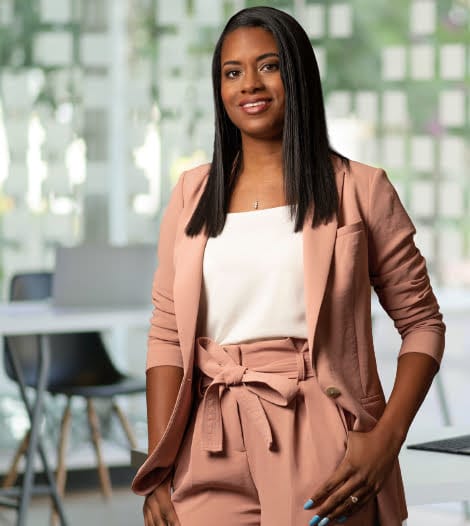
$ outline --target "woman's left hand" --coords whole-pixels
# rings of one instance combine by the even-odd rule
[[[305,509],[313,509],[314,515],[309,523],[310,526],[332,524],[339,519],[340,523],[345,521],[347,516],[351,515],[377,495],[391,470],[400,450],[401,443],[397,443],[389,436],[384,435],[376,429],[369,432],[361,432],[349,431],[346,452],[343,460],[333,474],[311,497],[311,501],[307,501]]]

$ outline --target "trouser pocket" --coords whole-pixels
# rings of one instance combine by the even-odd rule
[[[336,406],[346,434],[347,436],[349,433],[349,431],[352,431],[356,418],[354,415],[347,410],[343,408],[340,404],[336,403]]]

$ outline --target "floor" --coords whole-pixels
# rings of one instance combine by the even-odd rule
[[[143,525],[141,510],[141,498],[134,495],[127,489],[114,490],[113,497],[108,501],[104,501],[100,494],[96,492],[77,492],[67,496],[64,503],[66,513],[70,526],[92,526],[97,525],[130,526]],[[27,526],[48,526],[50,517],[50,508],[48,499],[34,499]],[[10,512],[0,512],[0,526],[14,526],[14,514]]]

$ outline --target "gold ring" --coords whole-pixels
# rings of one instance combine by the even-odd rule
[[[355,495],[351,495],[350,498],[353,504],[357,504],[358,500],[359,501],[358,497],[354,496]]]

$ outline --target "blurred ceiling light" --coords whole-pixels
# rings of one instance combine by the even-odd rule
[[[57,215],[68,215],[72,213],[77,210],[77,205],[75,201],[71,198],[67,196],[60,196],[56,197],[52,193],[49,197],[49,207],[52,214]]]
[[[10,163],[9,148],[4,122],[3,113],[3,109],[0,101],[0,188],[9,175],[9,167]]]
[[[61,103],[57,108],[55,114],[56,120],[61,124],[67,124],[72,121],[73,113],[73,105],[69,102]]]
[[[38,69],[33,69],[29,70],[27,76],[27,80],[28,90],[32,98],[36,98],[42,90],[45,80],[45,74],[42,69],[36,68]]]
[[[28,135],[27,165],[28,175],[28,185],[26,193],[26,201],[28,206],[32,212],[39,213],[44,212],[46,208],[46,203],[42,195],[42,183],[47,177],[47,164],[42,158],[41,149],[46,137],[44,129],[37,114],[33,114],[29,122]]]
[[[82,184],[86,179],[86,144],[83,138],[76,137],[68,146],[66,149],[65,158],[65,162],[68,172],[69,181],[72,186]]]
[[[133,200],[133,208],[135,213],[145,215],[153,215],[158,211],[160,204],[161,184],[161,172],[160,168],[161,160],[161,141],[157,122],[148,123],[144,144],[133,151],[134,159],[136,166],[142,170],[149,183],[148,193],[144,194],[137,194]],[[153,112],[154,116],[158,118],[159,113],[158,108],[154,107]]]

